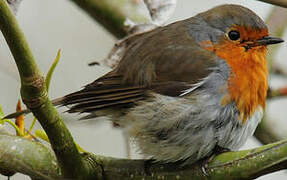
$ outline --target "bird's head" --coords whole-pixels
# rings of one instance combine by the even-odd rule
[[[195,17],[197,25],[190,28],[190,33],[193,38],[199,43],[207,49],[211,50],[216,51],[219,56],[225,56],[221,54],[227,53],[227,51],[229,55],[239,56],[237,55],[245,55],[254,52],[254,51],[259,52],[266,54],[266,46],[272,44],[280,43],[284,41],[279,38],[269,36],[268,28],[262,19],[249,9],[239,5],[221,5],[199,14]]]
[[[283,42],[283,40],[279,38],[269,36],[268,28],[262,19],[249,9],[238,5],[222,5],[199,14],[190,21],[193,25],[189,27],[189,33],[198,44],[207,50],[215,53],[220,59],[225,61],[230,67],[230,76],[228,82],[228,94],[223,99],[223,104],[227,104],[232,101],[235,102],[240,114],[242,122],[244,122],[260,107],[264,108],[265,104],[266,94],[268,88],[267,77],[268,73],[266,63],[267,45],[269,45]]]

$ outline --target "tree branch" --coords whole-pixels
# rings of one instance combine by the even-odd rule
[[[285,0],[257,0],[260,1],[265,2],[271,4],[283,7],[287,8],[287,1]]]
[[[51,179],[59,179],[61,176],[61,172],[57,162],[57,160],[51,148],[48,147],[38,142],[33,142],[27,139],[18,136],[6,135],[1,134],[0,137],[0,168],[7,170],[11,170],[22,173],[28,175],[32,178]]]
[[[212,161],[207,164],[206,170],[209,175],[207,178],[202,172],[201,168],[202,162],[192,165],[182,166],[178,163],[162,164],[157,164],[147,160],[138,160],[122,159],[86,154],[83,157],[92,164],[102,168],[100,170],[102,179],[139,179],[143,178],[148,179],[160,178],[167,179],[223,179],[247,179],[254,178],[283,169],[287,168],[287,140],[263,146],[255,149],[233,152],[229,152],[223,153],[215,157]],[[4,135],[0,135],[0,167],[5,170],[10,170],[12,169],[37,179],[61,179],[61,174],[55,156],[51,149],[43,144],[16,136]]]
[[[206,177],[201,171],[201,162],[194,165],[184,167],[184,168],[177,164],[165,164],[161,165],[157,164],[153,164],[149,166],[141,160],[127,160],[123,159],[121,160],[110,158],[101,158],[103,170],[107,176],[105,177],[108,179],[113,179],[116,177],[124,177],[128,179],[148,177],[153,179],[153,177],[167,179],[221,179],[224,177],[224,179],[247,179],[258,177],[265,174],[280,170],[283,168],[281,163],[287,160],[287,141],[282,141],[277,143],[267,145],[254,149],[235,152],[229,152],[221,154],[214,158],[207,166],[206,170],[210,177]]]
[[[137,10],[136,4],[132,4],[130,0],[120,0],[116,1],[112,0],[100,0],[102,1],[94,0],[70,0],[73,2],[81,8],[88,14],[93,18],[100,23],[112,34],[119,39],[124,37],[127,35],[127,31],[128,29],[123,25],[127,18],[128,18],[135,22],[149,22],[148,17],[141,13]]]
[[[271,99],[274,98],[287,97],[287,86],[283,87],[277,89],[269,88],[267,95],[267,98]]]
[[[18,68],[21,80],[21,95],[23,100],[27,107],[31,110],[46,132],[50,140],[52,146],[65,178],[76,178],[80,179],[89,177],[91,175],[87,164],[81,157],[74,143],[72,136],[56,110],[48,98],[43,76],[38,68],[35,60],[32,54],[28,44],[21,30],[6,1],[4,0],[0,0],[0,28],[8,44]]]

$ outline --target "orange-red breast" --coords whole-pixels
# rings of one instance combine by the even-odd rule
[[[132,37],[129,41],[128,47],[123,57],[115,69],[86,86],[83,90],[70,94],[61,99],[61,105],[70,105],[69,112],[90,113],[84,118],[91,118],[99,116],[109,116],[111,121],[115,122],[125,129],[138,145],[141,153],[158,161],[173,162],[180,160],[186,160],[191,163],[199,159],[210,155],[216,146],[236,150],[251,136],[261,119],[263,113],[268,85],[266,61],[267,45],[283,42],[280,38],[270,37],[265,23],[252,11],[239,5],[222,5],[185,20],[181,21]]]

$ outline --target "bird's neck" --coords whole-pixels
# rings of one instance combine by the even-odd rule
[[[227,49],[219,48],[221,49],[215,49],[215,53],[221,58],[224,59],[231,68],[230,79],[229,77],[228,86],[229,94],[227,99],[236,103],[236,105],[240,113],[240,119],[243,123],[252,116],[255,111],[261,106],[264,110],[268,86],[267,78],[268,74],[266,62],[266,55],[267,51],[266,47],[259,47],[257,48],[253,48],[246,51],[242,48],[242,49],[237,48]],[[226,96],[225,101],[226,103]]]

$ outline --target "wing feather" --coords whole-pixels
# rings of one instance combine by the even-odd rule
[[[71,105],[69,112],[77,112],[82,113],[87,112],[92,114],[85,117],[94,117],[94,112],[99,110],[108,109],[115,109],[119,108],[126,110],[135,105],[140,101],[145,100],[152,97],[150,92],[157,93],[168,96],[181,97],[190,93],[202,85],[201,81],[212,72],[212,68],[216,65],[215,60],[217,56],[213,53],[204,49],[192,39],[187,29],[183,23],[177,23],[164,27],[158,28],[143,35],[139,36],[130,43],[122,59],[114,70],[93,82],[80,91],[68,95],[63,98],[62,105]]]

